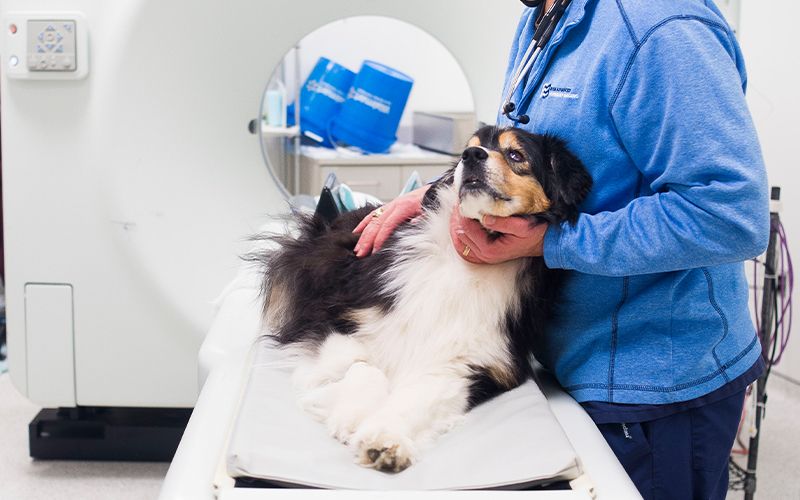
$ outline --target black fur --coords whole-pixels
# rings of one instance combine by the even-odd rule
[[[578,158],[568,150],[564,141],[553,136],[525,134],[517,137],[526,147],[526,151],[541,152],[541,157],[534,158],[532,162],[533,174],[539,181],[552,202],[551,208],[545,214],[538,214],[539,217],[551,223],[556,224],[566,221],[574,225],[579,215],[579,206],[589,193],[592,186],[592,180],[590,175]]]
[[[508,390],[509,389],[493,378],[490,372],[484,368],[480,367],[473,367],[473,373],[470,378],[471,383],[469,389],[469,394],[466,408],[471,409],[480,404]]]
[[[387,313],[395,306],[395,297],[380,291],[381,274],[399,257],[392,250],[399,231],[415,229],[409,222],[404,223],[385,244],[384,249],[367,258],[358,259],[353,252],[358,236],[351,233],[357,224],[376,207],[370,206],[342,215],[330,223],[314,216],[297,216],[298,237],[282,236],[269,237],[278,244],[278,249],[255,254],[247,257],[262,264],[266,271],[262,290],[265,298],[265,313],[269,305],[271,294],[280,289],[285,295],[287,309],[272,333],[281,344],[303,343],[320,344],[333,331],[349,334],[357,327],[349,313],[365,308],[376,307]],[[468,406],[474,406],[518,385],[531,375],[530,357],[557,300],[563,277],[562,271],[547,269],[542,258],[527,258],[524,269],[518,276],[516,288],[522,297],[521,313],[507,316],[506,322],[514,368],[513,381],[494,379],[490,367],[474,367]],[[554,137],[538,135],[516,130],[517,138],[528,160],[531,175],[540,183],[552,204],[546,213],[524,214],[533,224],[538,218],[553,224],[577,221],[580,205],[591,188],[591,178],[577,158],[567,150],[564,142]],[[423,212],[436,210],[439,206],[438,192],[454,182],[454,167],[433,184],[425,195],[422,205]],[[475,132],[484,147],[497,149],[500,135],[508,129],[485,127]]]
[[[346,316],[349,311],[372,307],[387,311],[393,306],[394,297],[383,294],[372,285],[379,281],[378,277],[391,263],[391,255],[387,252],[379,252],[367,259],[356,258],[353,249],[359,237],[351,232],[364,217],[374,210],[374,205],[343,214],[330,223],[317,216],[296,215],[298,237],[268,235],[260,237],[278,244],[279,250],[247,255],[246,259],[260,263],[266,272],[262,288],[265,314],[270,305],[271,292],[280,289],[290,294],[280,327],[272,333],[281,344],[301,342],[321,343],[330,332],[352,333],[355,324]]]

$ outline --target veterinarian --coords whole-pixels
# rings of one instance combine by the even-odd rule
[[[725,499],[728,483],[727,462],[737,430],[746,388],[763,370],[760,346],[748,310],[748,290],[743,263],[766,249],[769,227],[767,181],[759,144],[745,100],[746,75],[740,49],[729,26],[713,3],[699,0],[572,0],[540,55],[514,94],[515,113],[498,115],[498,124],[562,137],[594,176],[594,187],[575,226],[531,225],[521,218],[484,217],[480,222],[455,214],[450,228],[455,250],[469,262],[488,265],[524,256],[543,256],[547,266],[571,271],[556,315],[536,356],[591,416],[645,499]],[[399,223],[419,214],[423,189],[386,204],[377,217],[368,217],[355,252],[362,258],[379,248]],[[515,35],[507,72],[507,89],[530,44],[540,14],[554,2],[528,2]],[[484,228],[505,234],[498,241],[489,241]]]

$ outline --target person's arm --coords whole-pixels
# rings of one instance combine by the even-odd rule
[[[726,48],[730,46],[725,33],[698,20],[678,19],[661,24],[648,35],[632,58],[628,73],[610,110],[621,141],[642,176],[642,181],[655,193],[637,198],[620,210],[589,215],[583,213],[574,227],[567,225],[549,227],[545,235],[544,256],[548,267],[571,269],[586,273],[614,276],[662,272],[740,261],[761,254],[766,247],[769,229],[768,199],[766,175],[755,130],[746,105],[740,77]]]

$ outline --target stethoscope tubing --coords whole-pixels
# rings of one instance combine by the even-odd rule
[[[510,115],[517,107],[512,101],[514,95],[519,88],[525,75],[528,75],[546,45],[569,4],[571,0],[557,0],[546,13],[535,30],[532,40],[526,51],[508,88],[502,106],[501,112],[514,122],[528,123],[529,119],[527,115],[519,115],[515,118]]]
[[[542,50],[542,47],[535,46],[536,44],[532,43],[529,47],[523,59],[524,63],[521,63],[508,90],[504,100],[504,104],[511,103],[514,94],[518,89],[524,76],[529,73],[532,67]],[[531,49],[533,53],[531,56]]]

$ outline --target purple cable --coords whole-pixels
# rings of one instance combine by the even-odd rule
[[[788,241],[783,225],[779,222],[777,229],[780,242],[781,260],[781,267],[779,276],[783,276],[784,280],[780,284],[780,288],[779,292],[781,301],[780,314],[776,324],[776,338],[780,330],[780,337],[772,340],[780,343],[780,349],[772,365],[777,365],[781,360],[787,346],[791,331],[793,307],[792,305],[793,285],[793,267],[791,257],[788,246]]]
[[[763,339],[762,335],[758,307],[758,295],[759,289],[757,285],[758,281],[758,270],[759,262],[757,257],[752,260],[753,264],[753,283],[752,287],[753,291],[753,309],[755,317],[756,332],[759,338],[759,339]],[[762,348],[764,347],[762,344]]]

